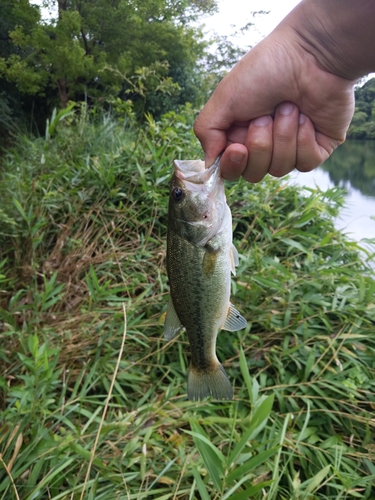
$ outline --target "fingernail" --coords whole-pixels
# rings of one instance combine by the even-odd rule
[[[241,163],[244,158],[245,155],[243,153],[239,152],[234,152],[230,154],[230,160],[235,163]]]
[[[301,113],[299,115],[299,124],[301,125],[305,123],[307,119],[306,115],[305,115]]]
[[[281,104],[278,109],[282,115],[290,115],[293,111],[295,107],[296,106],[292,103],[288,102],[285,102]]]
[[[266,116],[262,116],[251,121],[251,123],[255,125],[256,126],[265,126],[269,124],[272,120],[272,117],[269,115],[264,115]]]

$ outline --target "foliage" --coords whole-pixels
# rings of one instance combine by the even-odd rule
[[[14,130],[13,114],[6,97],[4,94],[0,94],[0,132],[3,136],[6,132],[10,132]]]
[[[372,256],[334,229],[332,220],[342,205],[344,195],[338,190],[303,190],[269,178],[255,187],[243,182],[228,186],[228,199],[232,208],[236,245],[240,252],[240,265],[232,286],[234,303],[249,322],[248,328],[235,334],[219,333],[218,353],[235,388],[234,402],[206,401],[192,405],[186,398],[187,338],[183,335],[168,344],[163,338],[163,315],[169,298],[164,268],[168,182],[173,158],[199,157],[199,148],[192,135],[193,111],[188,106],[181,115],[171,112],[155,122],[149,115],[144,127],[132,127],[132,114],[117,103],[124,116],[116,119],[81,105],[50,117],[45,138],[32,139],[23,134],[1,160],[0,179],[0,359],[0,499],[73,499],[256,499],[280,500],[374,498],[374,364],[375,280],[366,261]]]
[[[202,96],[202,84],[205,72],[202,67],[209,42],[204,41],[201,31],[196,22],[200,15],[212,13],[217,7],[214,0],[192,2],[185,0],[174,2],[163,0],[149,0],[141,2],[131,2],[127,0],[114,0],[109,9],[107,0],[90,1],[86,0],[59,0],[55,10],[55,0],[44,0],[43,4],[51,13],[50,17],[41,19],[38,6],[30,4],[28,0],[5,1],[5,7],[2,11],[1,27],[5,36],[0,39],[0,91],[4,91],[11,96],[21,96],[21,102],[30,109],[30,101],[38,109],[37,120],[45,107],[51,112],[54,106],[66,107],[69,100],[88,100],[91,104],[117,97],[132,100],[141,119],[145,110],[157,116],[186,102],[193,102]]]
[[[347,136],[351,139],[375,139],[375,77],[366,82],[363,86],[356,89],[355,94],[355,111]]]
[[[40,14],[38,8],[34,5],[30,4],[28,0],[2,0],[1,5],[0,31],[1,35],[0,44],[1,49],[0,53],[1,57],[8,57],[15,54],[19,55],[19,50],[17,46],[12,43],[12,38],[8,35],[18,26],[23,26],[23,29],[26,34],[30,35],[35,25],[40,19]]]

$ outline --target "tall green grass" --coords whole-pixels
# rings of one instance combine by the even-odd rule
[[[247,329],[236,333],[220,332],[217,351],[235,388],[234,402],[206,401],[192,405],[186,398],[187,338],[183,335],[168,344],[163,338],[163,317],[169,296],[165,268],[165,246],[168,185],[173,158],[197,158],[201,153],[190,128],[195,114],[188,108],[178,115],[172,112],[156,123],[150,118],[145,128],[137,129],[118,117],[90,112],[84,107],[71,113],[53,115],[44,138],[17,137],[17,143],[3,155],[0,176],[0,500],[143,499],[324,499],[375,498],[375,451],[373,414],[375,407],[375,283],[369,262],[373,255],[335,230],[333,220],[343,203],[343,193],[334,189],[325,193],[288,186],[286,182],[267,179],[255,187],[242,182],[227,186],[228,201],[232,208],[236,245],[240,252],[240,266],[232,283],[233,301],[249,322]]]

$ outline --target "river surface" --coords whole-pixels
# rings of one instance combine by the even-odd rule
[[[335,150],[325,163],[313,171],[308,173],[293,172],[290,176],[290,182],[311,188],[318,187],[323,190],[336,186],[344,188],[347,192],[345,205],[335,223],[336,228],[344,232],[351,238],[357,241],[365,239],[375,239],[375,141],[348,141]]]

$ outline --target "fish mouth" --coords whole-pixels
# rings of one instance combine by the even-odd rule
[[[208,191],[211,191],[221,177],[220,170],[220,161],[222,154],[220,154],[213,164],[206,170],[204,161],[200,160],[174,160],[174,173],[176,177],[182,181],[188,182],[194,184],[204,184]]]

